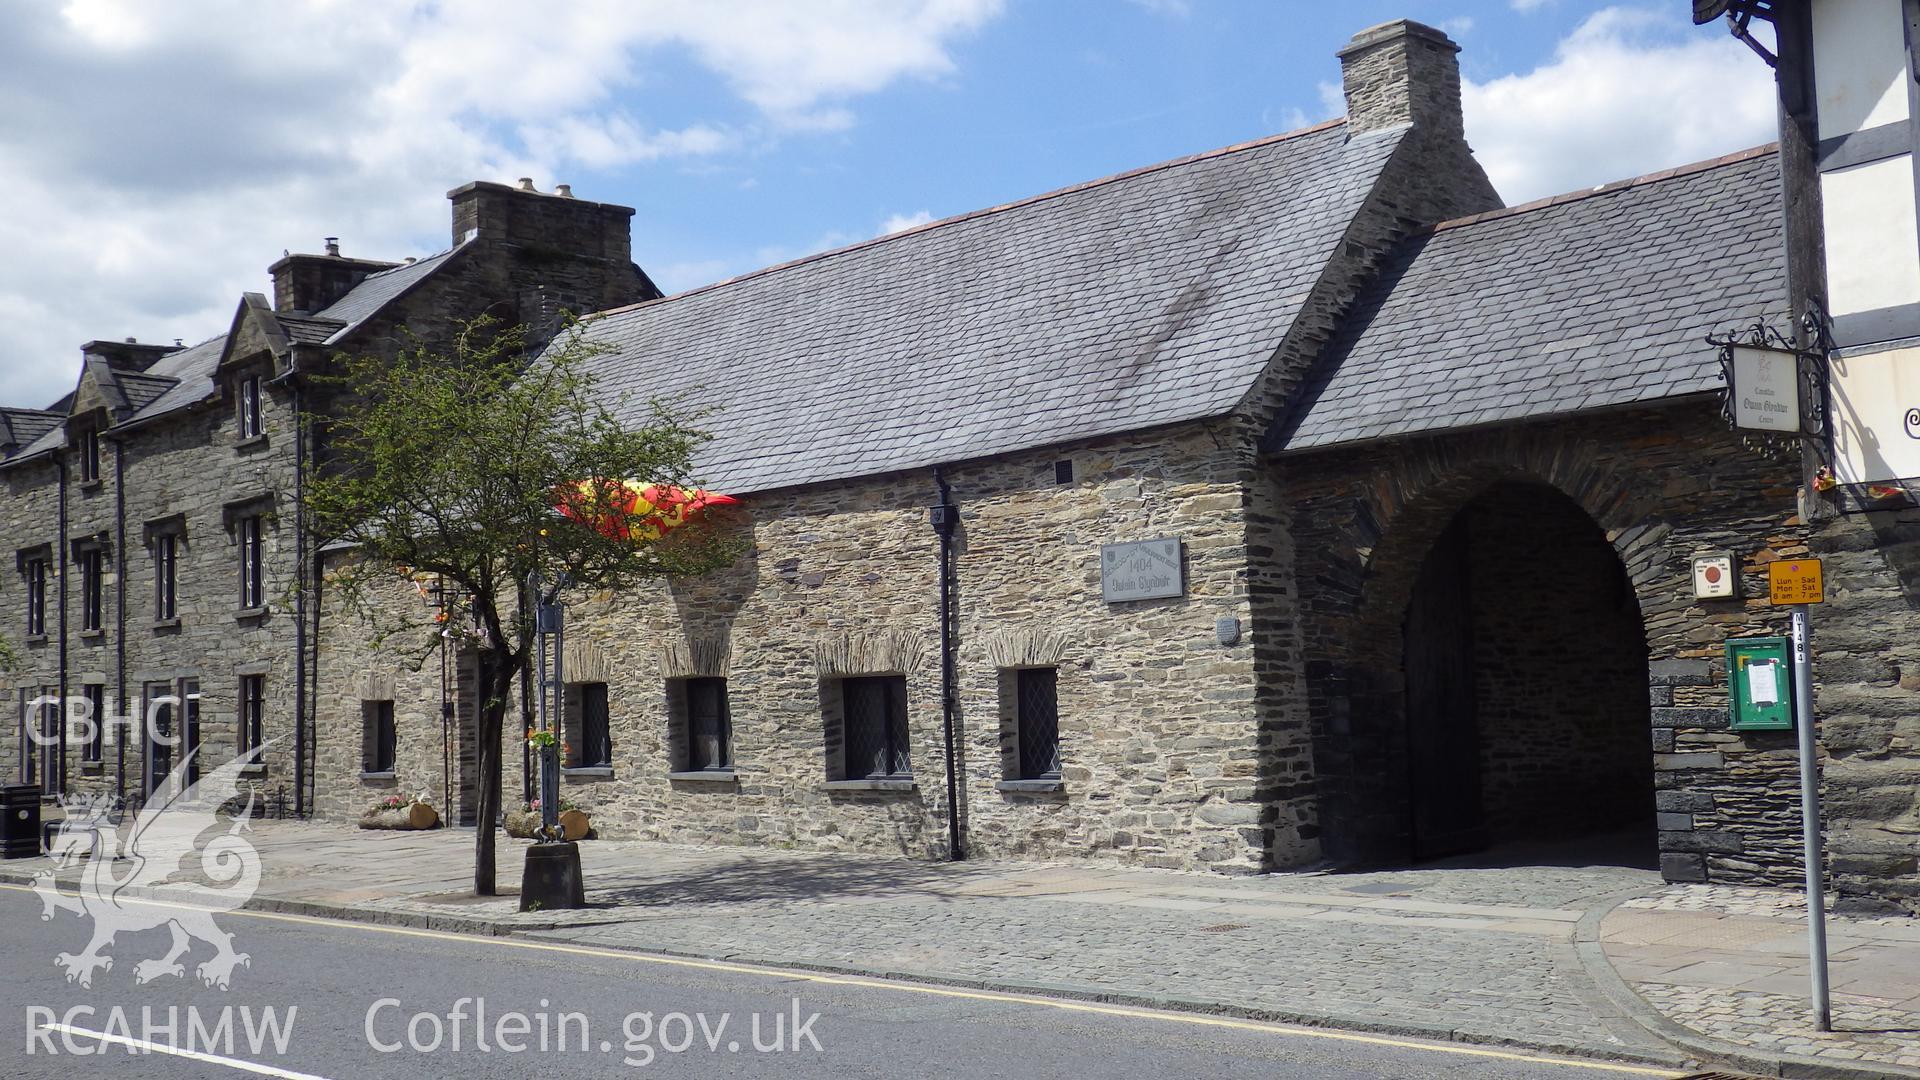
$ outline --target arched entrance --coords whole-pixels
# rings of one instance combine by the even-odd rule
[[[1517,845],[1517,861],[1567,859],[1652,866],[1657,863],[1648,720],[1647,644],[1640,607],[1626,570],[1604,532],[1578,503],[1546,484],[1505,480],[1482,489],[1460,506],[1425,552],[1406,603],[1401,645],[1404,831],[1408,856],[1418,861]]]

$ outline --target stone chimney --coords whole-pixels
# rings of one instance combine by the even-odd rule
[[[138,373],[147,371],[162,357],[179,350],[180,346],[138,342],[134,337],[116,341],[100,340],[90,341],[81,346],[83,358],[102,361],[114,370]]]
[[[1449,136],[1464,141],[1457,45],[1441,30],[1403,18],[1359,31],[1339,53],[1350,129],[1355,134],[1398,125],[1412,124],[1428,135]]]
[[[457,246],[473,235],[481,239],[626,264],[631,262],[631,219],[636,211],[629,207],[574,198],[569,185],[552,194],[537,191],[530,178],[521,178],[518,186],[479,181],[471,182],[447,193],[452,204],[452,241]]]
[[[1457,44],[1439,30],[1404,18],[1360,31],[1340,52],[1350,137],[1392,127],[1410,127],[1397,153],[1389,197],[1397,213],[1410,224],[1424,225],[1496,209],[1504,205],[1467,143],[1463,120]]]
[[[344,257],[340,254],[337,238],[325,238],[325,254],[288,254],[268,268],[274,284],[273,306],[275,311],[285,313],[312,314],[336,302],[369,275],[399,265],[391,262]]]

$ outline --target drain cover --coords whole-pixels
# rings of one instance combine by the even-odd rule
[[[1764,1080],[1764,1078],[1752,1075],[1720,1071],[1713,1071],[1690,1074],[1679,1078],[1679,1080]]]
[[[1221,933],[1249,928],[1247,924],[1224,923],[1199,928],[1200,933]]]

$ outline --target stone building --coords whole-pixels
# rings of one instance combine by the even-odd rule
[[[1798,877],[1797,786],[1791,733],[1731,729],[1726,642],[1784,631],[1785,615],[1764,600],[1770,563],[1825,552],[1834,602],[1822,612],[1818,672],[1835,881],[1852,901],[1915,905],[1915,802],[1910,508],[1837,520],[1816,514],[1798,453],[1730,430],[1712,333],[1794,318],[1780,154],[1770,147],[1506,209],[1467,148],[1454,45],[1434,29],[1399,21],[1361,32],[1340,55],[1349,114],[1341,120],[991,208],[670,297],[599,305],[596,372],[609,393],[694,394],[716,408],[698,479],[741,500],[750,553],[720,574],[568,599],[565,794],[608,836],[952,856],[1066,857],[1226,872],[1388,864],[1497,849],[1519,859],[1615,859],[1659,867],[1672,880],[1789,884]],[[378,648],[322,587],[305,753],[315,814],[344,820],[392,789],[423,790],[456,822],[472,821],[476,718],[471,653]],[[11,515],[58,515],[61,452],[9,457]],[[27,448],[75,428],[66,402],[51,412],[6,412],[4,432]],[[1699,598],[1694,558],[1728,555],[1739,587],[1724,598]],[[396,575],[390,605],[420,617],[437,597]],[[526,748],[511,735],[504,751],[531,796]],[[481,311],[495,291],[445,303]],[[273,316],[296,343],[303,321]],[[323,573],[355,553],[325,551]]]
[[[18,671],[0,674],[19,718],[6,738],[9,779],[39,784],[48,792],[144,796],[190,748],[210,767],[253,744],[271,744],[252,771],[263,794],[297,812],[310,807],[316,630],[310,583],[316,545],[300,517],[299,486],[319,453],[303,414],[325,414],[332,404],[311,379],[338,354],[390,354],[403,344],[402,327],[428,344],[444,340],[454,325],[484,313],[510,322],[540,323],[561,308],[592,310],[659,295],[629,259],[629,208],[476,182],[451,192],[453,246],[437,255],[398,263],[348,258],[330,238],[324,255],[287,255],[270,268],[274,300],[250,292],[239,303],[228,332],[188,348],[106,340],[86,344],[74,391],[44,410],[6,409],[0,435],[0,544],[11,564],[0,580],[4,632],[22,655]],[[83,703],[93,715],[152,717],[141,733],[108,722],[87,730],[60,722],[61,702]]]
[[[567,793],[610,836],[953,854],[1084,858],[1240,873],[1309,865],[1374,865],[1500,847],[1526,857],[1619,859],[1659,867],[1673,880],[1786,883],[1797,875],[1798,812],[1791,734],[1729,730],[1724,642],[1783,630],[1784,615],[1763,601],[1766,564],[1809,552],[1798,461],[1729,430],[1712,333],[1788,315],[1776,153],[1765,148],[1523,206],[1503,209],[1466,147],[1452,44],[1436,31],[1403,21],[1363,32],[1341,55],[1350,115],[1343,120],[993,208],[597,317],[598,375],[610,389],[697,393],[718,408],[700,479],[745,501],[753,552],[726,573],[623,595],[576,595],[569,604]],[[1825,717],[1837,837],[1911,815],[1912,798],[1880,782],[1911,751],[1851,709]],[[322,692],[348,749],[365,686],[396,697],[397,714],[435,734],[442,688],[432,669],[398,672],[341,626]],[[1821,656],[1824,700],[1886,699],[1898,660],[1867,622],[1828,633],[1845,651]],[[1855,897],[1912,897],[1912,866],[1837,856],[1834,869]],[[345,749],[323,772],[322,813],[352,812],[391,777],[357,778]],[[1897,595],[1896,557],[1863,549],[1835,573],[1861,594]],[[1732,551],[1743,587],[1729,599],[1695,599],[1692,559]],[[951,682],[942,651],[940,531],[953,506]],[[412,739],[415,771],[431,785],[439,744]]]

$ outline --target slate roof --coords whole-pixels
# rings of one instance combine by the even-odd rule
[[[324,341],[328,344],[338,344],[363,322],[377,314],[380,310],[447,264],[451,257],[465,247],[465,242],[448,250],[368,276],[338,301],[314,314],[313,320],[338,322],[344,324]]]
[[[165,355],[144,373],[111,372],[114,389],[131,411],[119,423],[132,424],[209,399],[216,393],[214,376],[227,339],[225,334]],[[387,305],[438,271],[462,247],[458,247],[369,276],[333,305],[313,316],[274,315],[292,342],[304,344],[336,345]],[[63,413],[52,428],[40,430],[34,439],[14,454],[14,458],[56,449],[65,443],[59,426]]]
[[[1719,367],[1704,335],[1788,313],[1776,156],[1769,146],[1721,159],[1442,225],[1404,244],[1357,302],[1300,397],[1296,413],[1269,439],[1269,449],[1294,451],[1642,402],[1720,389]]]
[[[705,424],[715,436],[695,462],[701,482],[738,494],[928,465],[1227,413],[1250,391],[1405,130],[1383,130],[1348,139],[1344,122],[1334,123],[1168,163],[945,221],[601,316],[588,324],[588,335],[611,350],[588,363],[606,391],[626,395],[625,416],[637,420],[649,397],[682,394],[718,410]]]
[[[9,446],[25,447],[35,442],[58,426],[64,418],[63,414],[49,411],[12,408],[0,408],[0,447]]]

